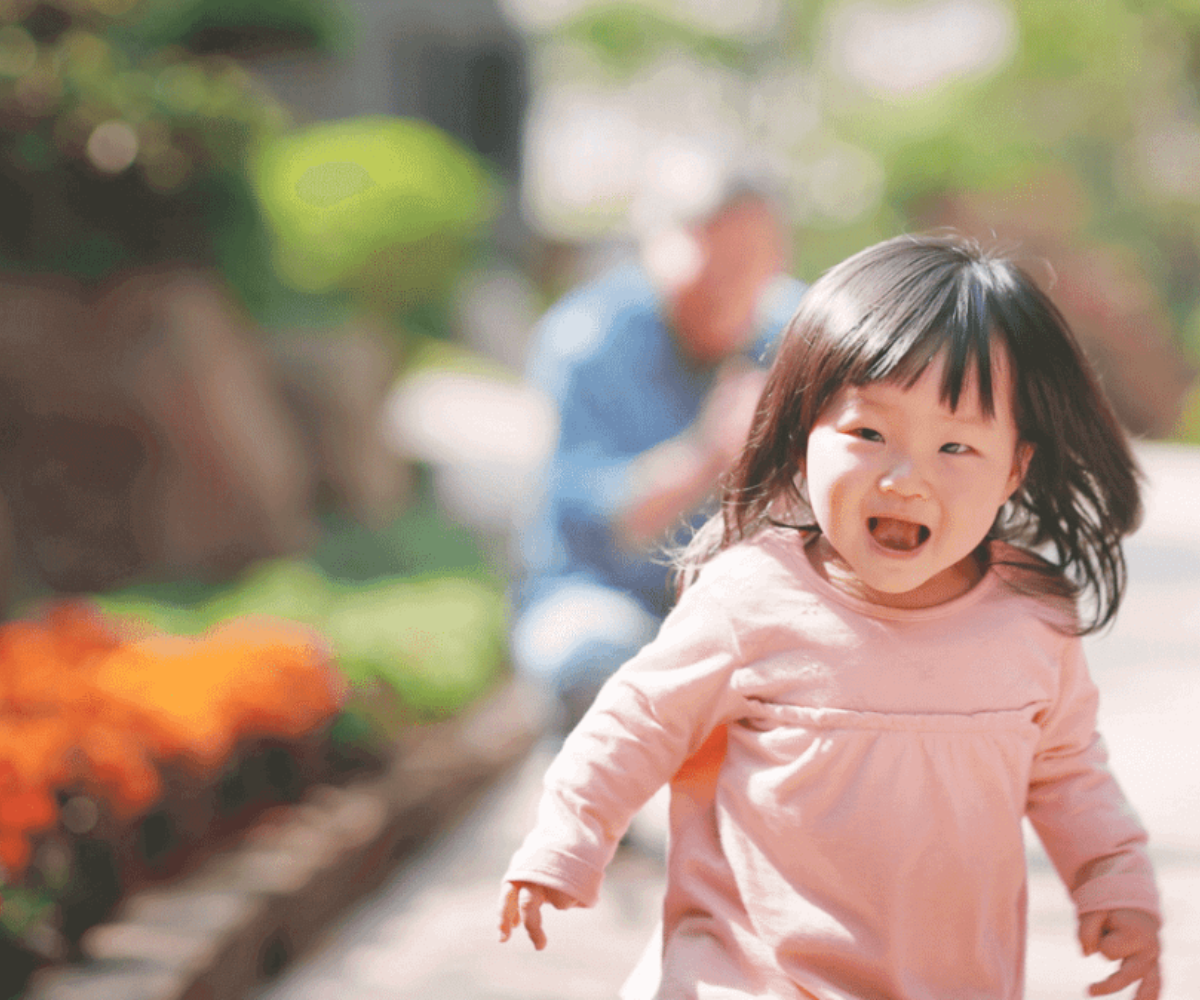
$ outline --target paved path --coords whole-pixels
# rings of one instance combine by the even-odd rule
[[[655,924],[662,869],[645,855],[624,851],[610,868],[601,905],[592,910],[548,913],[549,948],[537,954],[524,938],[500,946],[494,926],[498,879],[531,818],[546,755],[538,751],[489,795],[459,829],[436,844],[329,933],[325,946],[260,994],[257,1000],[416,1000],[600,1000],[614,997]],[[1200,1000],[1200,691],[1200,450],[1154,445],[1141,452],[1151,483],[1146,525],[1127,547],[1132,581],[1119,623],[1108,635],[1088,640],[1090,662],[1102,695],[1101,721],[1119,778],[1150,829],[1166,906],[1164,1000]],[[1074,938],[1074,919],[1061,886],[1036,844],[1031,842],[1030,931],[1027,1000],[1060,1000],[1084,996],[1084,984],[1101,978],[1107,965],[1101,958],[1081,959]]]

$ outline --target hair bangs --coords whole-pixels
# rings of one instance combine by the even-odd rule
[[[955,411],[972,376],[976,379],[982,409],[989,417],[995,413],[995,397],[992,373],[992,343],[997,333],[988,304],[988,294],[975,268],[940,268],[917,274],[902,287],[898,287],[894,307],[877,311],[866,321],[872,328],[860,338],[857,364],[849,365],[848,381],[860,385],[878,381],[894,382],[910,389],[938,357],[944,360],[940,397]]]

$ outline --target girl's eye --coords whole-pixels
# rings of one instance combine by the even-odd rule
[[[884,442],[883,435],[879,432],[871,428],[856,428],[852,433],[863,440],[878,443]]]
[[[964,454],[971,450],[968,445],[956,442],[950,442],[942,446],[940,451],[951,454]]]

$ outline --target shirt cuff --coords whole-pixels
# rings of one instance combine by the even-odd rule
[[[559,890],[574,898],[582,907],[592,907],[597,903],[604,874],[603,869],[597,870],[578,858],[557,853],[543,854],[535,860],[531,858],[526,861],[518,852],[504,876],[506,882],[527,881]]]
[[[1071,894],[1078,914],[1124,908],[1133,909],[1149,912],[1161,921],[1161,906],[1157,890],[1152,879],[1146,875],[1126,873],[1119,873],[1098,877],[1087,882]]]

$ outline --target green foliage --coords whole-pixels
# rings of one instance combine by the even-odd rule
[[[102,595],[95,599],[106,612],[176,634],[199,634],[228,618],[262,614],[316,627],[329,641],[342,671],[354,686],[368,693],[381,684],[398,703],[402,717],[422,719],[452,714],[470,702],[496,677],[505,660],[504,600],[498,584],[489,577],[458,574],[436,574],[414,578],[385,577],[359,583],[332,582],[315,564],[302,560],[278,560],[257,565],[234,583],[214,588],[198,600],[166,589],[142,588]]]
[[[173,259],[208,260],[211,256],[209,206],[234,189],[248,148],[284,125],[287,116],[242,67],[228,59],[194,57],[176,48],[143,53],[128,46],[121,32],[133,16],[104,13],[129,4],[9,3],[0,8],[0,195],[7,208],[0,221],[0,264],[11,268],[60,271],[95,280],[119,267]],[[241,226],[254,226],[256,206],[241,199]]]
[[[1117,90],[1141,73],[1145,54],[1142,42],[1143,22],[1130,3],[1119,0],[1041,0],[1015,4],[1021,36],[1016,68],[1020,75],[1032,82],[1047,82],[1057,79],[1069,81],[1075,88],[1086,82],[1089,90],[1075,95],[1091,101],[1102,99],[1106,93]]]
[[[310,553],[311,560],[331,579],[341,583],[356,584],[400,575],[413,576],[459,573],[473,576],[487,575],[490,571],[475,536],[465,527],[449,523],[431,498],[416,506],[384,531],[373,531],[343,519],[326,518],[323,538]]]
[[[826,126],[877,158],[887,179],[878,215],[910,220],[919,215],[926,200],[939,194],[966,191],[1019,191],[1047,170],[1069,170],[1097,192],[1100,219],[1121,203],[1114,195],[1115,177],[1123,170],[1128,141],[1143,104],[1148,68],[1156,56],[1147,22],[1121,0],[1083,4],[1077,0],[1041,0],[1013,5],[1017,42],[1009,61],[984,75],[952,78],[913,95],[885,96],[839,84],[826,102]],[[841,4],[829,0],[820,6],[827,14]]]
[[[288,49],[301,49],[330,54],[345,53],[355,34],[351,20],[343,6],[329,0],[144,0],[142,15],[129,32],[130,39],[149,49],[180,46],[199,52],[217,51],[230,52]]]
[[[1159,125],[1177,125],[1193,136],[1200,125],[1196,86],[1200,41],[1200,6],[1189,0],[1162,4],[1125,0],[1021,0],[1011,5],[1017,38],[1009,60],[982,76],[953,78],[914,95],[880,95],[822,74],[828,89],[822,104],[823,127],[876,157],[886,178],[882,201],[872,210],[882,232],[898,220],[901,229],[918,223],[930,198],[972,192],[991,192],[1016,198],[1049,175],[1067,176],[1081,201],[1078,215],[1042,220],[1047,232],[1061,224],[1061,239],[1107,240],[1133,247],[1158,280],[1172,314],[1187,316],[1197,301],[1195,283],[1176,280],[1161,262],[1178,256],[1182,246],[1197,244],[1200,196],[1157,186],[1145,177],[1140,157],[1158,145],[1152,131]],[[843,243],[836,234],[805,232],[802,239],[829,246],[827,255],[811,245],[805,251],[827,265],[838,259]],[[816,33],[842,0],[803,5]]]
[[[330,640],[339,664],[358,692],[349,706],[352,714],[366,712],[362,719],[342,721],[339,731],[344,733],[396,723],[396,718],[375,719],[369,700],[380,686],[397,705],[401,718],[425,719],[454,713],[472,700],[495,678],[506,660],[505,607],[502,586],[466,529],[446,522],[426,495],[386,530],[372,532],[344,523],[329,523],[326,537],[310,557],[266,561],[253,566],[235,580],[215,585],[187,581],[138,585],[94,598],[106,612],[176,634],[198,634],[229,618],[245,615],[266,615],[309,624]]]
[[[337,653],[339,664],[352,683],[362,687],[378,680],[394,691],[402,704],[420,718],[451,715],[477,696],[496,675],[506,656],[504,607],[496,591],[468,578],[448,576],[395,582],[352,590],[332,608],[322,627]]]
[[[642,4],[632,3],[613,3],[589,8],[567,20],[557,33],[561,38],[581,44],[593,52],[604,65],[618,74],[629,75],[645,67],[665,48],[673,47],[686,50],[708,61],[739,69],[747,69],[751,62],[751,54],[745,45],[702,31],[682,18],[667,16]]]
[[[441,130],[421,121],[379,115],[314,125],[274,137],[257,149],[251,173],[273,233],[277,271],[291,287],[308,292],[346,291],[388,314],[442,298],[496,211],[496,183],[476,157]]]
[[[347,294],[334,290],[321,294],[299,292],[284,283],[273,268],[271,237],[256,194],[245,171],[238,169],[202,177],[192,187],[188,199],[199,206],[198,216],[207,234],[212,259],[240,301],[257,321],[269,328],[302,328],[335,327],[345,322],[353,312]]]
[[[54,908],[55,902],[52,894],[46,890],[25,888],[18,886],[8,886],[0,882],[0,896],[2,900],[0,907],[0,931],[12,938],[18,940],[45,919]]]
[[[324,0],[0,0],[0,200],[8,207],[0,217],[0,268],[66,273],[97,282],[121,268],[173,261],[216,265],[256,320],[272,327],[337,325],[365,307],[387,317],[442,300],[495,212],[495,184],[480,163],[441,131],[424,123],[378,118],[344,121],[289,132],[289,114],[232,58],[217,53],[300,46],[335,52],[348,43],[350,26],[339,4]]]

